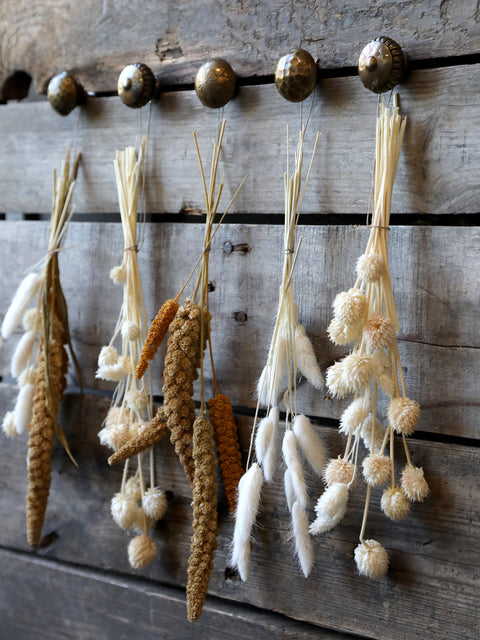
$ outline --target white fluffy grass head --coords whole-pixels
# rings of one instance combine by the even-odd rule
[[[166,511],[168,503],[165,492],[156,487],[150,488],[143,495],[142,505],[146,515],[156,521],[160,520],[164,515]]]
[[[115,365],[119,359],[119,354],[116,348],[112,346],[103,346],[99,354],[98,359],[98,365],[99,367]]]
[[[385,260],[380,254],[374,253],[367,253],[369,254],[364,254],[357,260],[356,271],[358,276],[366,283],[370,283],[378,281],[385,271]]]
[[[142,506],[138,506],[136,518],[132,526],[132,528],[136,533],[140,534],[144,533],[145,529],[149,529],[155,526],[155,520],[146,514]]]
[[[340,419],[340,424],[339,431],[346,435],[354,435],[360,430],[368,414],[368,409],[365,408],[365,404],[363,398],[358,398],[352,402],[343,413]]]
[[[385,435],[385,429],[378,419],[373,420],[373,415],[369,414],[363,423],[360,432],[365,447],[371,451],[378,452],[382,446]]]
[[[371,486],[377,486],[385,484],[390,476],[391,466],[389,457],[388,456],[373,453],[365,457],[362,463],[363,475],[367,484]]]
[[[349,291],[338,293],[333,303],[334,313],[335,317],[346,325],[356,325],[364,320],[367,307],[367,299],[364,293],[356,289],[351,288]]]
[[[387,552],[379,542],[372,539],[362,541],[357,547],[354,552],[354,556],[357,568],[359,574],[375,579],[381,578],[387,573],[389,561]]]
[[[102,445],[106,446],[115,451],[125,444],[130,439],[129,425],[125,423],[120,423],[115,425],[107,426],[100,430],[98,434],[99,439]]]
[[[374,352],[385,349],[389,349],[393,343],[396,335],[394,323],[391,319],[379,315],[368,320],[365,325],[363,331],[366,344]]]
[[[137,476],[133,476],[127,480],[124,487],[124,493],[129,497],[138,502],[141,500],[141,490],[139,478]]]
[[[400,397],[392,400],[389,405],[387,415],[390,424],[397,433],[403,434],[406,436],[413,434],[418,423],[420,412],[420,408],[417,402],[406,397]]]
[[[2,424],[2,429],[5,435],[10,438],[16,438],[18,434],[15,425],[14,411],[8,411],[5,415]]]
[[[18,384],[20,388],[28,384],[34,385],[36,378],[36,370],[33,365],[31,365],[23,370],[18,377]]]
[[[131,321],[125,321],[122,326],[121,331],[122,338],[132,341],[138,340],[141,336],[141,330],[139,326],[135,323]]]
[[[137,517],[138,507],[137,501],[122,492],[118,492],[113,497],[111,501],[111,512],[113,519],[118,526],[123,529],[128,529],[133,525]]]
[[[116,266],[111,269],[110,272],[109,276],[112,281],[117,284],[119,284],[124,280],[125,276],[125,272],[123,266],[119,265],[121,266]]]
[[[148,401],[148,396],[146,392],[142,389],[134,389],[125,393],[125,398],[128,408],[133,411],[139,414],[145,411],[147,407]]]
[[[29,331],[34,330],[37,320],[38,316],[37,307],[33,307],[26,310],[23,316],[22,320],[22,324],[24,331]]]
[[[409,513],[410,509],[410,505],[408,500],[402,489],[398,487],[388,489],[384,490],[381,500],[381,506],[382,510],[387,517],[393,520],[400,520],[406,517]]]
[[[331,366],[327,371],[326,378],[326,384],[331,395],[340,399],[345,397],[351,391],[345,381],[343,361],[340,361]]]
[[[352,393],[356,390],[361,391],[370,383],[374,372],[374,362],[371,355],[364,355],[354,352],[345,357],[341,362],[343,366],[343,378],[345,387],[348,389],[348,392]]]
[[[151,537],[144,535],[140,535],[131,540],[128,546],[128,557],[130,565],[135,569],[142,569],[151,563],[155,558],[157,554],[157,548],[155,543]]]
[[[326,485],[329,487],[336,483],[342,483],[347,485],[351,483],[353,479],[355,470],[355,465],[351,462],[340,457],[336,459],[331,459],[328,463],[323,474]]]
[[[402,471],[401,480],[401,486],[408,499],[412,502],[422,502],[429,494],[429,488],[424,476],[424,472],[422,467],[417,467],[407,464]]]
[[[362,330],[362,325],[361,323],[354,325],[346,325],[337,318],[334,317],[331,321],[327,330],[330,341],[337,345],[342,346],[356,340],[359,336]]]

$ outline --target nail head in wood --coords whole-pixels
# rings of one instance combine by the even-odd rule
[[[53,108],[61,115],[68,115],[75,107],[84,103],[86,99],[86,94],[82,86],[76,81],[72,75],[65,71],[63,71],[52,78],[48,84],[47,95],[49,101]]]
[[[382,36],[369,42],[362,51],[359,58],[358,71],[361,80],[365,87],[375,93],[383,93],[392,89],[402,80],[406,73],[408,65],[408,57],[397,42],[386,36]]]
[[[236,83],[235,73],[229,63],[225,60],[221,58],[215,58],[203,64],[197,73],[195,80],[195,89],[198,97],[203,104],[210,108],[221,108],[230,101],[234,94]]]
[[[158,98],[160,89],[160,85],[159,80],[148,66],[142,63],[133,63],[126,66],[121,72],[118,79],[117,89],[119,97],[125,105],[131,108],[141,108],[149,102]]]
[[[300,102],[306,99],[313,91],[316,85],[317,79],[317,66],[312,56],[308,52],[300,48],[291,53],[285,55],[278,61],[275,72],[275,84],[280,94],[286,99],[292,102]]]

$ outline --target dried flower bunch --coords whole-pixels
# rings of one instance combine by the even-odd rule
[[[397,101],[390,110],[380,101],[377,122],[374,206],[370,235],[366,250],[357,263],[357,280],[351,290],[337,294],[333,304],[334,316],[328,328],[329,337],[337,346],[355,341],[353,349],[347,356],[329,368],[327,375],[327,385],[332,396],[342,398],[353,393],[353,401],[340,418],[340,432],[348,438],[343,456],[329,461],[324,476],[327,488],[316,504],[317,517],[310,527],[311,533],[318,534],[328,531],[341,521],[345,513],[350,489],[358,472],[357,463],[362,441],[368,452],[362,463],[363,478],[367,486],[363,521],[360,534],[360,542],[354,554],[358,572],[372,578],[382,577],[388,570],[388,554],[378,541],[364,538],[372,488],[387,485],[383,490],[381,505],[384,515],[393,520],[400,520],[409,514],[411,502],[422,501],[429,491],[422,469],[414,466],[411,460],[406,438],[414,432],[419,418],[419,404],[407,397],[396,337],[399,325],[393,294],[388,259],[388,233],[392,191],[407,119],[401,119]],[[395,473],[394,446],[395,434],[401,435],[407,461],[398,484]],[[380,390],[389,398],[385,428],[378,418],[377,399]]]
[[[54,188],[48,251],[45,259],[26,276],[18,288],[2,323],[1,332],[3,338],[8,339],[22,320],[25,331],[14,352],[11,363],[12,376],[18,380],[19,390],[14,410],[6,413],[3,422],[3,430],[8,437],[15,437],[29,431],[27,464],[28,478],[27,501],[27,541],[32,546],[39,545],[47,504],[51,479],[51,458],[55,433],[73,460],[63,432],[57,421],[61,400],[66,386],[66,375],[68,367],[67,345],[80,378],[77,362],[71,346],[67,308],[60,280],[58,255],[62,248],[69,221],[73,213],[71,204],[80,158],[79,154],[70,168],[70,151],[67,150],[61,174],[58,178],[54,170]]]
[[[200,617],[207,591],[213,564],[217,532],[217,476],[215,446],[216,441],[221,470],[230,507],[234,509],[238,482],[243,472],[235,422],[231,405],[227,396],[219,393],[213,362],[213,353],[210,335],[210,317],[208,297],[209,252],[212,241],[223,219],[244,183],[244,178],[214,230],[214,223],[223,189],[223,178],[216,189],[218,166],[226,122],[224,119],[214,143],[210,177],[208,188],[195,132],[194,141],[200,167],[205,200],[206,218],[202,252],[185,283],[175,298],[166,301],[159,310],[148,332],[136,370],[136,378],[141,379],[167,333],[168,337],[163,377],[164,404],[162,410],[166,426],[170,433],[170,440],[192,486],[193,496],[193,531],[188,568],[187,597],[187,617],[192,623]],[[207,418],[207,404],[205,400],[204,365],[204,352],[208,343],[216,396],[208,402],[211,420]],[[200,411],[196,417],[193,385],[200,371],[201,397]],[[179,300],[199,266],[199,272],[192,295],[179,306]]]
[[[110,277],[115,283],[123,285],[123,300],[115,330],[109,344],[102,347],[98,360],[97,378],[117,382],[112,404],[99,435],[100,442],[115,452],[108,462],[126,461],[120,490],[113,498],[111,504],[112,517],[119,527],[135,531],[138,535],[131,540],[128,547],[128,559],[133,568],[143,568],[154,560],[157,552],[155,543],[148,532],[165,513],[167,506],[166,493],[156,486],[153,445],[167,433],[163,411],[153,417],[152,387],[150,377],[137,381],[134,374],[134,366],[141,352],[145,335],[146,319],[141,281],[138,268],[137,219],[139,194],[145,151],[145,138],[137,155],[134,146],[116,153],[114,164],[124,240],[124,246],[122,263],[111,270]],[[149,450],[149,487],[143,473],[143,453]],[[130,461],[135,455],[137,460],[136,472],[129,477]],[[114,346],[117,341],[121,346],[120,351]]]
[[[303,193],[301,188],[304,137],[306,130],[304,126],[300,133],[295,158],[294,172],[289,176],[288,161],[284,179],[285,199],[284,254],[282,281],[275,325],[266,364],[258,382],[258,394],[257,415],[261,406],[266,407],[267,414],[257,425],[257,416],[254,423],[249,458],[250,462],[254,440],[256,460],[241,479],[234,534],[232,563],[238,568],[242,580],[246,580],[249,573],[252,529],[259,507],[263,481],[272,482],[278,465],[279,415],[279,403],[282,398],[286,410],[285,429],[282,445],[282,452],[285,465],[284,479],[286,499],[291,515],[296,552],[304,575],[309,576],[313,562],[313,546],[309,531],[308,514],[308,491],[301,457],[307,461],[315,473],[321,475],[325,462],[325,450],[307,416],[298,413],[296,393],[297,377],[299,371],[317,390],[323,387],[323,377],[317,362],[312,345],[303,326],[298,322],[298,310],[294,301],[292,277],[300,245],[295,248],[295,236],[301,207],[319,138],[317,134]]]

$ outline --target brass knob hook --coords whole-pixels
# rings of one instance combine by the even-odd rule
[[[308,52],[300,48],[293,52],[284,56],[278,61],[275,72],[275,84],[280,94],[286,99],[292,102],[300,102],[306,99],[313,91],[316,85],[317,79],[317,66],[312,56]]]
[[[61,115],[67,115],[77,106],[83,104],[86,100],[86,93],[81,84],[77,82],[73,76],[67,72],[63,71],[52,78],[48,84],[47,95],[49,101],[53,108]]]
[[[358,71],[361,80],[365,87],[375,93],[382,93],[393,89],[404,77],[408,69],[408,57],[397,42],[386,36],[382,36],[369,42],[362,51],[359,58]]]
[[[141,108],[152,100],[158,99],[160,92],[160,82],[158,76],[154,75],[151,69],[146,65],[142,63],[132,63],[123,68],[118,78],[117,90],[120,98],[125,105],[131,108]]]
[[[234,94],[236,86],[236,79],[235,74],[230,64],[225,60],[221,58],[215,58],[208,61],[202,65],[196,75],[195,82],[195,89],[198,97],[205,106],[216,109],[224,106],[230,101]]]

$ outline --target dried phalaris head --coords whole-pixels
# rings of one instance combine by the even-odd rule
[[[367,253],[369,254],[364,254],[358,259],[356,267],[357,275],[366,283],[372,283],[378,281],[383,274],[384,274],[386,265],[383,256],[377,253]]]
[[[381,500],[381,508],[387,517],[393,520],[399,520],[405,518],[409,513],[410,509],[410,505],[408,500],[402,489],[398,487],[392,487],[394,488],[387,489],[383,492]]]
[[[128,557],[130,565],[135,569],[141,569],[145,567],[153,561],[157,554],[157,548],[153,539],[145,535],[140,535],[131,540],[128,546]]]
[[[155,521],[160,520],[164,515],[166,511],[168,503],[167,498],[164,491],[161,490],[157,487],[151,487],[143,494],[142,503],[143,509],[147,517],[151,518]]]
[[[357,567],[358,573],[365,576],[376,579],[383,577],[387,571],[389,562],[387,553],[383,546],[376,540],[370,539],[361,542],[355,549],[354,556]]]
[[[112,517],[115,522],[120,528],[125,529],[132,527],[136,520],[138,509],[138,504],[136,500],[125,493],[119,492],[113,496],[111,503],[111,511]]]
[[[360,323],[351,325],[347,325],[342,322],[338,318],[334,317],[330,323],[327,330],[330,340],[337,345],[342,346],[354,341],[358,338],[362,330],[362,324]]]
[[[330,460],[324,471],[324,479],[327,486],[331,486],[335,483],[339,483],[350,484],[353,479],[355,471],[355,465],[351,462],[340,457]]]
[[[356,325],[364,320],[367,308],[367,299],[365,294],[358,290],[353,288],[348,291],[337,294],[333,304],[335,318],[344,324],[348,326]]]
[[[364,398],[360,397],[352,402],[343,413],[340,419],[340,426],[339,431],[346,435],[353,435],[361,430],[363,424],[368,415],[368,410],[365,406]]]
[[[395,339],[395,328],[391,319],[378,315],[378,316],[371,318],[366,322],[363,330],[365,341],[368,347],[374,352],[385,349],[389,349]]]
[[[362,463],[363,473],[366,483],[371,486],[377,486],[385,484],[389,477],[391,472],[391,465],[390,458],[384,455],[374,453],[365,457]]]
[[[402,471],[401,484],[403,490],[408,499],[412,502],[421,502],[429,495],[429,488],[424,476],[423,468],[414,466],[410,464],[407,464]]]
[[[393,398],[388,408],[387,416],[390,424],[397,433],[403,434],[406,436],[413,434],[418,423],[420,412],[420,408],[417,402],[406,397]]]
[[[361,354],[357,352],[353,352],[345,357],[341,362],[343,366],[343,381],[350,393],[356,391],[362,391],[371,382],[374,371],[374,363],[371,355]]]

